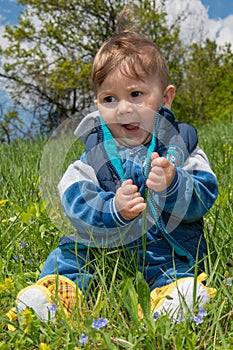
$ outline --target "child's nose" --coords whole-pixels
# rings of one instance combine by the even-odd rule
[[[132,105],[131,103],[125,100],[122,100],[118,102],[118,113],[119,115],[124,114],[132,113],[133,110]]]

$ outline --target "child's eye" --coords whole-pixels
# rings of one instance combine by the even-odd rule
[[[111,103],[116,102],[116,98],[112,96],[108,96],[104,98],[103,101],[105,103]]]
[[[132,93],[131,91],[131,96],[134,97],[139,97],[143,95],[144,94],[140,91],[133,91]]]

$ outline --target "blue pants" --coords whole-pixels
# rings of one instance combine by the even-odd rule
[[[88,282],[92,279],[95,272],[95,267],[94,265],[95,257],[92,253],[92,251],[87,249],[87,247],[81,246],[75,250],[74,246],[68,244],[59,247],[50,253],[45,263],[41,273],[40,278],[53,274],[57,274],[65,276],[76,283],[82,291],[86,291],[88,287]],[[143,271],[145,279],[148,283],[151,291],[156,287],[160,287],[168,284],[172,282],[176,279],[187,277],[194,276],[193,268],[190,268],[187,262],[171,254],[170,259],[162,257],[161,258],[157,265],[146,264]],[[142,269],[139,265],[139,270],[143,270]],[[162,263],[161,261],[166,261]]]
[[[87,290],[89,280],[92,279],[94,271],[87,262],[92,261],[94,257],[90,254],[87,254],[87,249],[79,249],[77,255],[73,246],[71,250],[70,244],[66,246],[59,247],[51,252],[44,264],[40,277],[42,278],[48,275],[54,274],[58,274],[66,277],[73,281],[78,283],[79,290]]]

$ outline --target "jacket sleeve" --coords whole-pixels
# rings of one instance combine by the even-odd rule
[[[108,235],[115,234],[119,227],[126,226],[129,222],[123,219],[116,209],[115,204],[115,193],[104,191],[100,186],[93,168],[86,163],[85,152],[81,158],[70,165],[64,174],[58,186],[59,193],[64,210],[72,225],[79,231],[92,230],[93,234],[97,233],[104,234],[108,231]]]
[[[166,191],[156,194],[155,195],[155,199],[162,210],[186,222],[193,222],[201,218],[211,208],[217,197],[218,193],[218,188],[216,176],[211,169],[208,159],[203,150],[198,147],[197,146],[186,161],[183,167],[177,167],[175,179]]]

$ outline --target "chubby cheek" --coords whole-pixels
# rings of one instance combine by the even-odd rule
[[[120,134],[119,126],[116,124],[110,122],[106,123],[106,120],[105,122],[107,125],[111,133],[114,138],[118,138]]]
[[[104,107],[104,106],[99,104],[98,107],[99,112],[101,116],[104,120],[106,124],[111,123],[117,122],[116,121],[115,115],[116,113],[112,109]]]
[[[141,129],[144,130],[145,133],[152,133],[153,131],[154,126],[155,122],[156,115],[156,111],[152,111],[151,109],[149,116],[148,114],[141,118]]]

